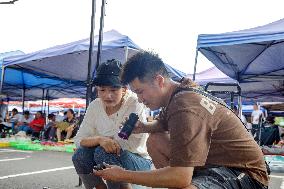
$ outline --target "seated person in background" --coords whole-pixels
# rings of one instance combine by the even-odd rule
[[[75,114],[73,110],[72,109],[68,109],[66,114],[66,118],[61,122],[57,123],[56,127],[57,127],[56,133],[58,142],[59,141],[61,141],[61,134],[64,130],[67,133],[65,139],[65,140],[69,140],[72,135],[73,131],[78,127],[78,120],[75,116]]]
[[[32,136],[36,137],[40,137],[39,136],[40,131],[44,128],[45,122],[44,117],[43,119],[42,113],[43,112],[39,111],[35,114],[35,118],[28,124],[30,125],[23,125],[18,128],[19,132],[22,131],[26,132],[28,135],[28,133],[32,133]]]
[[[49,121],[44,128],[44,132],[43,137],[44,140],[51,140],[53,141],[55,139],[56,129],[57,131],[56,122],[57,124],[56,120],[56,116],[52,113],[48,115],[48,119]]]
[[[105,162],[109,164],[114,164],[119,165],[128,170],[150,170],[151,166],[151,160],[148,159],[148,155],[146,149],[146,144],[147,134],[134,134],[130,136],[128,140],[124,140],[118,137],[118,133],[120,129],[121,124],[130,113],[137,113],[140,119],[144,121],[146,120],[144,105],[138,102],[137,96],[120,83],[119,76],[121,69],[121,63],[115,60],[110,60],[100,65],[97,72],[94,82],[97,87],[98,98],[91,102],[88,108],[80,128],[74,140],[78,148],[72,158],[75,168],[87,189],[95,188],[106,189],[107,187],[101,178],[93,175],[93,166],[100,163]],[[131,186],[125,182],[107,182],[108,188],[115,189],[130,188]]]
[[[5,122],[2,122],[0,128],[1,126],[0,130],[5,129],[3,128],[8,129],[12,129],[14,133],[14,128],[18,122],[21,118],[22,116],[19,114],[17,109],[16,108],[12,109],[12,113],[10,117],[8,111],[6,113]]]
[[[18,128],[22,126],[29,126],[29,123],[34,119],[32,118],[34,117],[30,116],[30,112],[28,111],[24,111],[24,114],[25,115],[21,116],[21,118],[15,126],[15,131],[18,131]]]
[[[258,145],[244,127],[239,118],[221,101],[204,93],[198,89],[190,79],[185,78],[179,83],[172,80],[162,60],[155,53],[144,51],[140,51],[129,59],[124,65],[120,80],[124,84],[129,84],[131,89],[137,94],[139,101],[143,103],[152,110],[162,107],[158,120],[148,123],[136,122],[135,133],[151,133],[147,142],[147,149],[157,169],[150,171],[129,171],[117,166],[107,165],[106,169],[95,171],[94,174],[107,180],[118,181],[125,181],[151,187],[165,188],[202,189],[265,189],[268,185],[268,177],[263,155]],[[167,130],[169,134],[165,133]]]
[[[5,138],[6,136],[6,135],[3,131],[3,130],[5,126],[6,125],[1,124],[4,122],[3,116],[2,118],[2,115],[0,115],[0,138]]]

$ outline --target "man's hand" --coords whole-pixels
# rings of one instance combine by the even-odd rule
[[[124,169],[118,166],[104,164],[106,167],[106,169],[95,171],[94,169],[94,174],[97,176],[99,176],[106,180],[117,181],[121,181],[122,177],[121,178],[122,173],[123,175]]]
[[[136,123],[134,128],[132,132],[134,134],[145,133],[145,127],[144,123],[138,120]]]
[[[106,180],[109,180],[117,182],[123,181],[123,182],[136,184],[146,186],[157,188],[178,188],[191,189],[193,188],[191,184],[192,176],[194,168],[192,167],[167,167],[150,171],[135,171],[125,170],[120,167],[112,165],[108,165],[104,163],[106,168],[102,170],[94,171],[94,175],[99,176]]]
[[[145,133],[145,127],[144,123],[139,120],[138,120],[135,125],[134,129],[133,129],[132,133],[135,134]],[[125,121],[121,123],[120,129],[122,128],[125,123],[128,119],[128,117],[125,117]]]
[[[119,157],[121,148],[119,144],[116,140],[114,140],[108,137],[102,137],[99,142],[99,145],[108,153],[114,153],[118,155]]]

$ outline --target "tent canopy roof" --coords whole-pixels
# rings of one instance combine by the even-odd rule
[[[197,49],[223,72],[230,77],[241,82],[246,81],[279,79],[283,79],[284,71],[284,19],[266,25],[254,28],[238,31],[219,34],[202,34],[198,36]]]
[[[284,39],[284,19],[280,20],[263,26],[259,26],[254,28],[237,31],[232,32],[228,32],[220,34],[200,34],[198,37],[198,43],[197,48],[210,47],[215,46],[232,45],[248,43],[255,43],[259,42],[276,40],[280,40]]]
[[[51,77],[55,77],[67,80],[86,81],[87,77],[88,56],[89,44],[89,38],[77,41],[62,45],[60,45],[32,53],[24,55],[8,57],[3,60],[3,64],[5,67],[10,66],[8,67],[20,68],[26,71],[31,70],[35,72],[45,74]],[[121,34],[114,30],[103,33],[102,51],[101,60],[103,62],[109,59],[115,58],[122,62],[126,61],[125,52],[125,47],[132,49],[139,49],[139,46],[134,43],[129,37]],[[93,53],[93,59],[91,71],[94,73],[96,58],[96,53]],[[95,36],[94,41],[94,52],[98,51],[97,50],[98,36]],[[130,50],[129,54],[132,55],[132,51]]]
[[[27,89],[27,98],[38,99],[42,98],[42,89],[49,89],[49,98],[70,97],[78,97],[82,98],[86,92],[86,83],[88,70],[89,48],[89,38],[62,45],[60,45],[32,53],[7,57],[3,60],[3,64],[5,67],[5,74],[3,91],[11,97],[21,96],[22,91],[18,89]],[[121,34],[114,30],[103,33],[103,37],[101,57],[101,62],[111,59],[115,59],[120,61],[123,63],[130,57],[134,55],[140,48],[127,36]],[[95,73],[95,68],[97,57],[97,53],[98,35],[94,39],[94,45],[92,59],[91,72],[94,76]],[[168,71],[173,79],[177,80],[181,78],[185,75],[184,73],[175,69],[168,65],[166,65]]]

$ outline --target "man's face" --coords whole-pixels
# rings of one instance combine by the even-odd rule
[[[72,119],[73,117],[73,115],[71,111],[67,111],[67,114],[66,114],[69,119]]]
[[[49,118],[48,117],[49,121],[53,121],[53,123],[56,119],[55,118],[57,117],[53,116]]]
[[[41,113],[37,112],[35,115],[35,118],[40,118],[41,117]]]
[[[162,105],[162,93],[161,88],[159,84],[159,82],[156,78],[151,81],[144,81],[146,82],[141,81],[137,78],[135,78],[130,84],[130,86],[131,90],[137,94],[138,99],[140,103],[142,103],[152,110],[156,110],[160,108]]]

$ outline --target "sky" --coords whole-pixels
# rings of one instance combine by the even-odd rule
[[[104,31],[114,29],[123,34],[128,36],[137,44],[144,49],[152,50],[160,55],[164,62],[186,73],[193,73],[196,46],[198,34],[206,34],[221,33],[251,28],[276,21],[284,17],[284,0],[237,0],[194,0],[196,1],[187,0],[107,0],[105,15]],[[89,37],[91,18],[91,0],[19,0],[13,5],[6,5],[0,4],[0,53],[3,52],[18,50],[28,53],[78,40]],[[197,73],[213,66],[207,59],[199,55],[197,69]],[[97,0],[96,18],[95,27],[95,34],[98,34],[99,25],[100,7],[101,1]],[[7,0],[0,0],[2,2]]]

